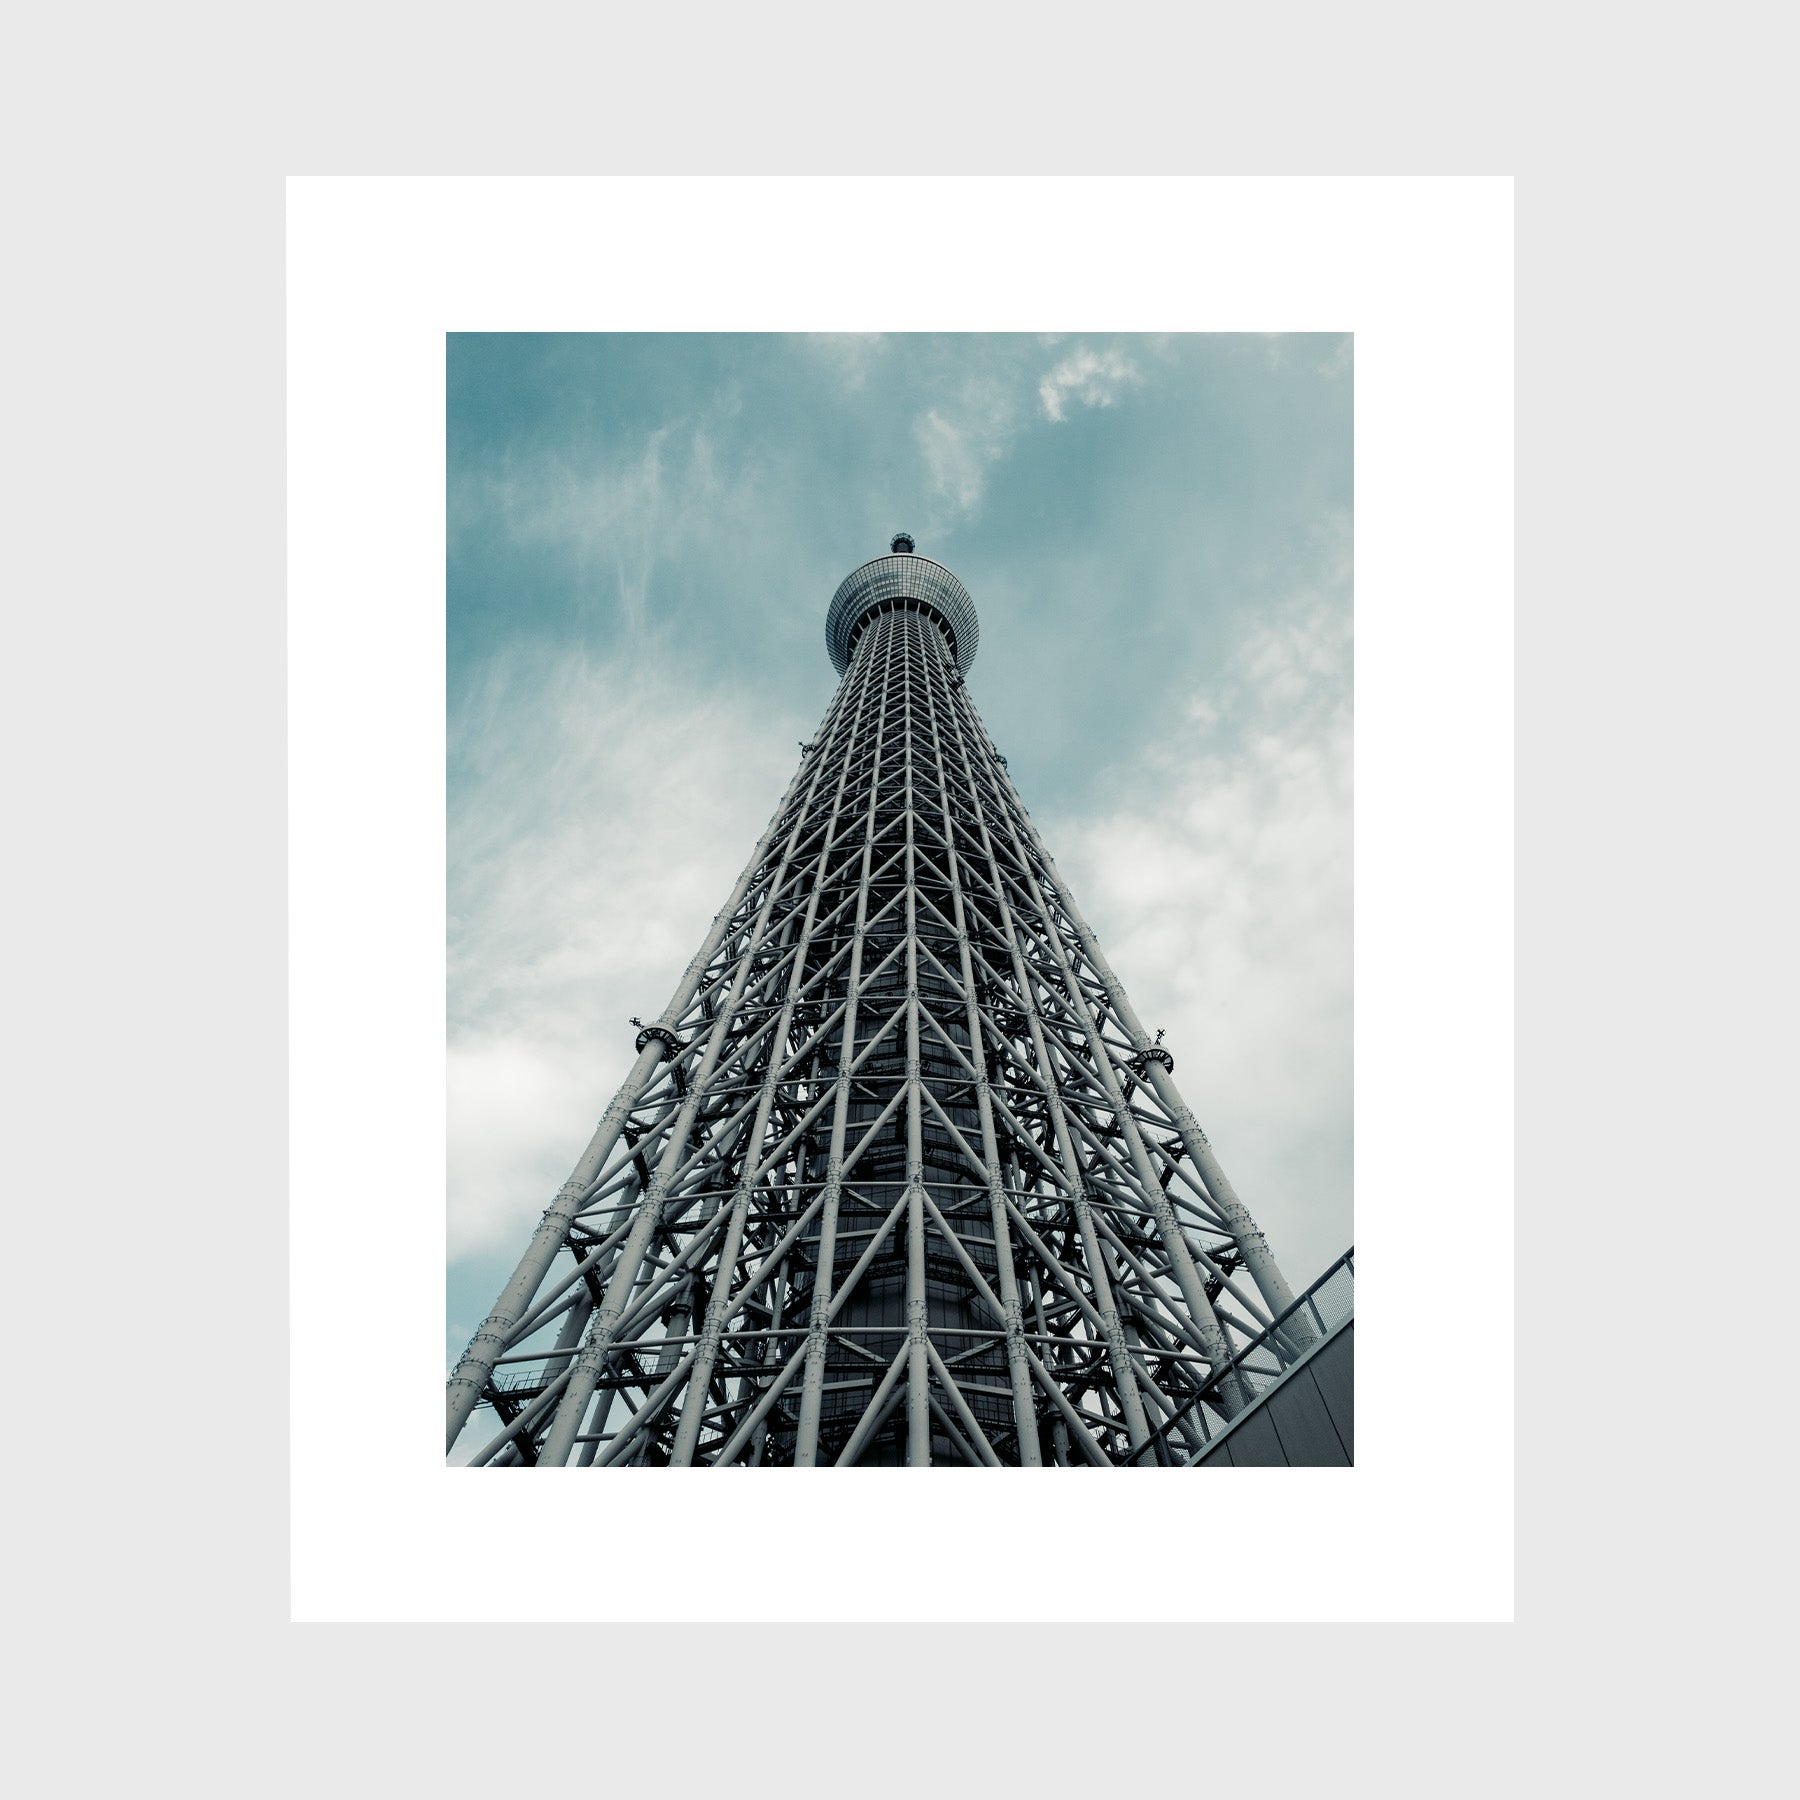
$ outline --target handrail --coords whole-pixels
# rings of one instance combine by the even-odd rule
[[[1322,1334],[1327,1328],[1314,1297],[1340,1270],[1348,1270],[1354,1280],[1353,1244],[1315,1279],[1308,1288],[1262,1330],[1209,1375],[1206,1388],[1163,1423],[1124,1460],[1127,1467],[1139,1464],[1146,1454],[1155,1454],[1189,1413],[1196,1413],[1203,1438],[1209,1442],[1214,1434],[1208,1428],[1204,1413],[1198,1410],[1210,1395],[1215,1395],[1222,1379],[1234,1370],[1242,1370],[1250,1357],[1261,1349],[1272,1346],[1284,1372],[1302,1359],[1282,1352],[1278,1334],[1282,1325],[1305,1307],[1310,1307],[1313,1319]]]

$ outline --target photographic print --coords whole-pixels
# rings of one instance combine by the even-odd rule
[[[455,335],[447,339],[448,1455],[453,1466],[1210,1468],[1353,1463],[1351,1054],[1352,342],[1347,335]]]

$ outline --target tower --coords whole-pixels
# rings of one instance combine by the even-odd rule
[[[841,583],[826,614],[826,645],[841,682],[772,819],[661,1015],[638,1031],[634,1065],[448,1384],[450,1445],[483,1405],[496,1417],[473,1461],[486,1464],[1151,1466],[1199,1462],[1222,1429],[1309,1352],[1321,1315],[1295,1298],[1174,1082],[1174,1056],[1145,1030],[1033,825],[965,687],[979,628],[964,584],[903,535]]]

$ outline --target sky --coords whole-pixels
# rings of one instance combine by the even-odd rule
[[[459,1357],[632,1062],[633,1016],[659,1012],[772,813],[836,686],[822,634],[831,593],[902,528],[966,584],[981,619],[969,689],[1039,829],[1147,1027],[1165,1027],[1178,1083],[1297,1291],[1352,1242],[1351,1025],[1352,355],[1347,335],[460,335],[447,342],[448,1030],[449,1140],[447,1357]]]

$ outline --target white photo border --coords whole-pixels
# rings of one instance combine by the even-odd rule
[[[294,178],[288,183],[291,1521],[295,1620],[1054,1621],[1508,1620],[1513,1616],[1513,183],[1507,178],[1138,179]],[[448,331],[861,330],[1354,331],[1355,351],[1357,1468],[1234,1473],[1198,1489],[1179,1471],[1107,1480],[869,1470],[838,1481],[769,1470],[742,1480],[587,1478],[572,1470],[508,1481],[443,1466],[441,1429],[444,1182],[444,370]],[[892,220],[931,242],[937,288],[873,279]],[[1158,1546],[1137,1588],[1106,1587],[1090,1547],[1111,1531]],[[706,1554],[741,1532],[755,1555]],[[516,1555],[568,1538],[571,1554]]]

